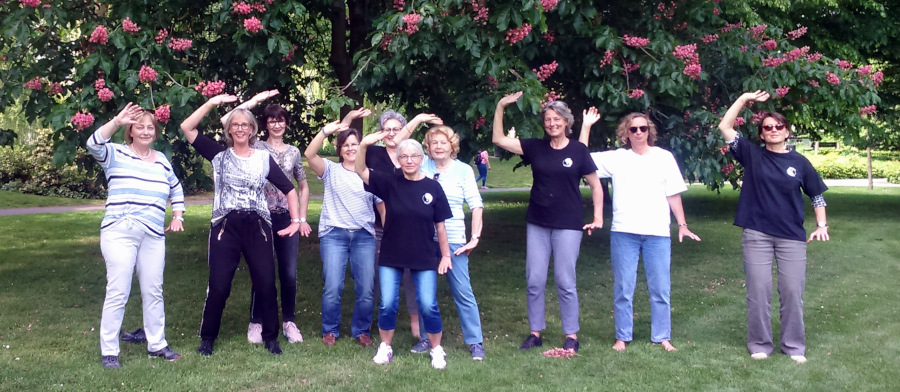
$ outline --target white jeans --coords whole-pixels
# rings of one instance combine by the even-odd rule
[[[136,269],[139,281],[143,308],[143,325],[147,338],[149,351],[158,351],[168,345],[165,339],[165,318],[162,288],[165,262],[165,238],[150,235],[143,230],[140,224],[126,218],[101,231],[100,243],[107,270],[107,286],[100,327],[100,346],[102,355],[119,355],[119,335],[132,284],[132,276]]]

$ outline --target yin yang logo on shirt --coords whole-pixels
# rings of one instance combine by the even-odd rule
[[[565,158],[562,163],[564,167],[568,168],[572,166],[573,162],[574,161],[570,158]]]
[[[429,193],[425,193],[422,197],[422,200],[424,204],[428,205],[432,203],[433,199],[433,195]]]
[[[792,177],[795,177],[797,173],[797,170],[793,167],[788,167],[785,173]]]

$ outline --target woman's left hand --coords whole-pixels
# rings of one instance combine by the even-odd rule
[[[688,229],[688,226],[684,225],[686,226],[679,226],[679,242],[683,242],[683,238],[687,237],[699,242],[701,241],[700,237],[695,234]]]
[[[183,227],[183,223],[181,220],[177,219],[171,219],[170,223],[166,229],[165,228],[165,232],[171,231],[173,232],[177,232],[184,231]]]
[[[583,226],[583,230],[587,230],[588,235],[592,234],[593,230],[598,230],[602,228],[603,226],[603,221],[601,220],[595,220],[591,223],[587,224]]]
[[[829,236],[827,227],[817,227],[817,229],[812,233],[806,243],[809,243],[813,241],[813,239],[817,239],[821,241],[829,241],[830,237]]]
[[[295,234],[299,231],[301,223],[297,222],[293,222],[287,227],[277,232],[278,235],[282,237],[287,237],[291,236]]]
[[[300,235],[304,236],[305,237],[309,237],[309,236],[311,232],[311,227],[308,222],[303,222],[301,223],[300,224],[299,231]]]
[[[451,261],[451,257],[447,256],[442,256],[438,267],[438,272],[441,276],[442,275],[446,274],[452,267]]]
[[[468,256],[471,252],[473,250],[477,247],[479,243],[479,239],[475,238],[473,238],[466,244],[455,251],[454,254],[458,256],[464,253]]]
[[[279,94],[279,92],[276,88],[272,90],[269,90],[258,93],[251,98],[254,104],[258,105],[264,101],[270,98]]]

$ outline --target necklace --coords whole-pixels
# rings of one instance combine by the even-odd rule
[[[149,158],[152,152],[152,149],[148,149],[148,152],[144,155],[139,154],[133,146],[133,144],[130,144],[129,146],[131,150],[135,153],[136,156],[143,160]]]

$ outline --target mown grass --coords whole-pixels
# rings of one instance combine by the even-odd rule
[[[581,354],[570,360],[543,357],[538,349],[522,353],[517,347],[528,331],[524,297],[524,215],[528,197],[524,192],[486,194],[485,234],[471,261],[472,280],[482,313],[487,357],[483,363],[471,361],[460,336],[458,321],[445,281],[439,287],[449,365],[445,372],[430,369],[428,357],[407,352],[413,343],[403,311],[395,341],[395,360],[387,367],[371,364],[374,349],[363,349],[346,337],[330,348],[319,343],[321,271],[316,238],[302,239],[299,264],[298,325],[308,341],[290,346],[282,337],[284,355],[275,357],[245,341],[250,278],[244,267],[238,272],[214,355],[206,359],[195,352],[207,277],[206,240],[210,211],[208,205],[189,208],[185,232],[169,235],[165,290],[169,344],[184,356],[175,363],[147,359],[144,346],[122,344],[122,368],[110,372],[99,364],[98,330],[106,274],[99,248],[99,212],[0,217],[0,357],[1,390],[337,390],[448,391],[471,390],[671,390],[726,391],[837,390],[882,391],[900,388],[893,374],[900,353],[897,292],[895,278],[900,272],[896,226],[900,213],[900,189],[838,188],[827,192],[832,242],[810,244],[806,303],[809,363],[799,366],[781,354],[764,361],[751,361],[745,349],[745,311],[739,228],[731,225],[738,192],[728,191],[716,194],[694,186],[684,197],[690,227],[704,239],[699,243],[673,243],[673,341],[680,350],[670,354],[649,343],[649,315],[645,285],[640,281],[635,299],[635,340],[623,354],[609,349],[614,339],[607,228],[584,239],[578,269],[581,310]],[[545,349],[562,345],[560,324],[552,280],[548,286]],[[134,287],[123,327],[131,329],[141,326],[139,288]],[[348,336],[352,289],[348,275],[342,335]],[[318,217],[319,201],[312,202],[310,216]]]

